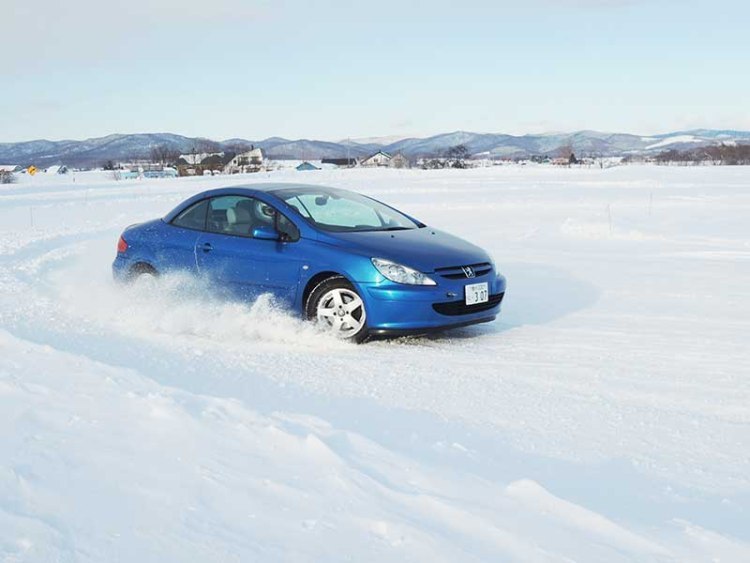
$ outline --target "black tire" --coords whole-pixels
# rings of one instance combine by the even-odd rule
[[[305,304],[305,318],[311,321],[317,321],[317,314],[318,306],[322,298],[330,291],[336,289],[343,289],[348,290],[361,297],[352,284],[344,276],[332,276],[317,284],[310,293]],[[364,342],[368,336],[368,331],[366,322],[354,335],[346,337],[346,340],[358,343]],[[364,300],[361,308],[365,309]],[[366,309],[364,312],[366,321]]]
[[[146,275],[158,277],[158,271],[149,264],[140,262],[133,265],[130,269],[128,273],[127,281],[131,283],[140,277]]]

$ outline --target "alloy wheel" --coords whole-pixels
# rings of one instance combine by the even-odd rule
[[[338,337],[347,338],[356,335],[364,326],[366,318],[364,303],[357,293],[347,288],[334,288],[325,293],[318,302],[316,314],[318,321],[328,328]]]

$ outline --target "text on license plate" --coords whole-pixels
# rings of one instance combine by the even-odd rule
[[[465,305],[471,305],[488,302],[489,297],[488,290],[488,283],[486,282],[481,283],[469,284],[465,286]]]

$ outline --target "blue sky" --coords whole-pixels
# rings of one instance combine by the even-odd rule
[[[223,139],[233,137],[259,139],[274,135],[295,138],[337,139],[385,135],[423,136],[454,130],[518,133],[589,129],[647,134],[696,127],[750,129],[750,56],[750,2],[728,0],[722,4],[671,0],[528,0],[524,2],[434,0],[430,2],[255,1],[217,0],[201,3],[173,0],[135,0],[123,3],[94,0],[12,0],[0,38],[0,108],[0,142],[36,139],[84,138],[116,133],[165,131]]]

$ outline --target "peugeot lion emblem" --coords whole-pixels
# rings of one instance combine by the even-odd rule
[[[474,269],[470,266],[463,266],[462,269],[467,278],[474,278],[476,275]]]

